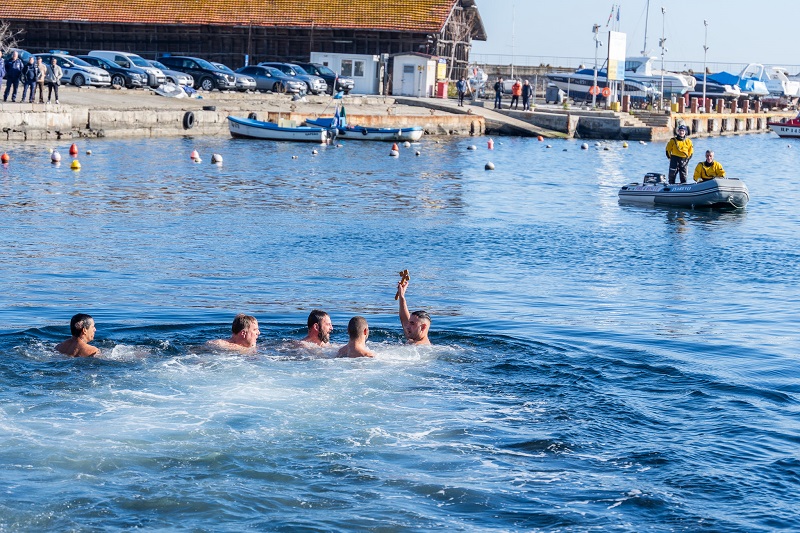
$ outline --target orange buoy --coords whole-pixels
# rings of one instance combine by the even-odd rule
[[[76,144],[74,142],[69,149],[69,154],[73,156],[76,156],[78,153],[78,148]]]
[[[493,139],[490,138],[487,143],[488,148],[489,150],[493,150],[494,147],[494,143]]]
[[[539,135],[537,138],[537,140],[541,142],[542,141],[544,140],[543,136]]]
[[[393,143],[392,150],[393,151],[398,151],[399,149],[397,143]]]
[[[190,155],[190,159],[193,160],[194,160],[201,159],[197,150],[193,150]]]
[[[8,154],[4,152],[1,156],[0,154],[0,163],[5,164],[6,164],[9,162],[10,158]]]

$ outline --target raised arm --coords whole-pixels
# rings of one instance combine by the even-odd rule
[[[405,293],[408,285],[408,281],[400,281],[398,284],[398,288],[399,314],[401,324],[404,330],[405,331],[410,318],[410,312],[409,312],[406,300]]]

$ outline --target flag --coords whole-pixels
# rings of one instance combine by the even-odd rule
[[[335,113],[331,122],[331,129],[336,129],[339,127],[340,119],[339,108],[337,105]]]

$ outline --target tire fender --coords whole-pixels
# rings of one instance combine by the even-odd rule
[[[195,117],[193,111],[188,111],[184,114],[183,121],[183,128],[187,130],[192,129],[195,124]]]

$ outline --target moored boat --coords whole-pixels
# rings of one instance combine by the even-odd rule
[[[636,182],[622,186],[618,193],[619,201],[640,204],[698,208],[744,208],[749,200],[749,192],[744,182],[735,178],[716,178],[695,183],[679,184],[667,184],[663,174],[653,173],[647,173],[641,183]]]
[[[280,125],[270,122],[265,122],[252,119],[228,116],[230,134],[235,138],[249,138],[269,140],[295,141],[325,143],[329,137],[329,130],[323,127],[313,126],[290,126]]]
[[[771,130],[776,133],[779,137],[786,138],[800,138],[800,112],[796,117],[792,119],[781,121],[771,121],[767,123]]]
[[[306,124],[324,128],[331,130],[335,129],[337,137],[355,140],[382,141],[407,141],[412,142],[417,141],[423,136],[424,132],[423,128],[418,126],[389,128],[381,128],[351,125],[347,124],[346,113],[343,105],[340,107],[332,118],[321,117],[314,119],[306,119]]]

